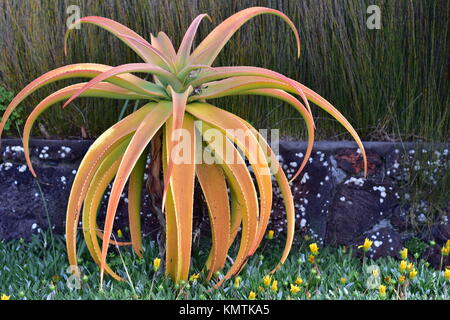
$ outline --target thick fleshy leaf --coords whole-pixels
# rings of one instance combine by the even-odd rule
[[[208,282],[214,273],[222,268],[225,264],[229,246],[230,230],[230,209],[228,195],[227,186],[224,174],[222,170],[219,166],[212,164],[198,164],[196,168],[196,174],[206,200],[209,213],[212,237],[212,247],[206,265],[209,271],[207,277]]]
[[[105,221],[103,242],[102,246],[101,267],[101,271],[100,275],[102,283],[108,248],[108,241],[111,235],[116,212],[121,195],[127,181],[132,171],[141,155],[154,135],[159,130],[169,117],[171,113],[171,102],[160,102],[153,107],[147,114],[137,129],[133,137],[124,154],[113,185],[108,203]]]
[[[186,66],[192,47],[195,36],[200,23],[206,16],[211,22],[211,18],[206,14],[199,14],[193,21],[186,32],[179,47],[177,54],[176,61],[176,65],[179,70],[185,66]]]
[[[270,215],[272,204],[272,185],[269,168],[266,157],[258,142],[252,132],[248,129],[246,125],[242,124],[237,116],[224,110],[218,108],[204,103],[194,103],[187,106],[187,111],[192,114],[197,118],[211,124],[220,130],[230,139],[237,144],[240,149],[242,150],[249,161],[258,184],[260,203],[260,210],[259,221],[267,222]],[[258,234],[265,232],[261,228],[264,224],[258,224]],[[259,242],[251,245],[258,246]]]
[[[142,258],[143,247],[142,247],[141,224],[141,211],[142,193],[146,164],[147,156],[148,152],[143,152],[132,171],[130,176],[128,188],[128,212],[130,232],[132,243],[133,249],[136,254],[137,255]]]
[[[149,61],[145,62],[156,64],[155,65],[159,66],[164,69],[171,72],[175,72],[176,70],[174,63],[170,57],[160,50],[154,46],[150,45],[146,41],[145,43],[140,40],[133,37],[122,34],[119,35],[122,37],[128,39],[131,43],[135,43],[136,45],[140,46],[142,51],[146,53],[146,55],[152,56],[152,60],[157,62],[155,63]],[[150,60],[149,58],[145,60]]]
[[[256,89],[279,89],[287,91],[293,91],[293,89],[288,85],[282,82],[264,77],[248,76],[242,76],[229,78],[223,80],[206,83],[199,88],[196,92],[196,94],[188,98],[190,102],[201,100],[217,98],[239,94],[241,92]]]
[[[125,140],[104,158],[92,179],[87,191],[83,207],[82,224],[86,245],[94,261],[100,266],[100,258],[101,254],[100,247],[98,243],[97,235],[99,231],[97,224],[97,213],[101,203],[104,194],[115,175],[119,166],[122,156],[131,138],[131,137]],[[106,265],[105,268],[106,272],[115,279],[123,281],[123,279],[119,276]]]
[[[176,57],[176,52],[170,39],[164,32],[159,32],[157,36],[155,38],[152,34],[151,37],[151,41],[152,45],[167,56],[173,64],[174,64]]]
[[[6,110],[2,116],[2,120],[0,124],[0,136],[9,117],[18,105],[27,97],[38,89],[45,85],[52,83],[56,81],[71,78],[93,78],[102,73],[113,68],[106,65],[87,63],[82,64],[75,64],[61,67],[46,73],[33,81],[25,87],[22,91],[18,93],[8,106]],[[159,97],[165,97],[164,91],[156,85],[130,74],[123,74],[109,78],[108,82],[112,83],[118,86],[140,94]]]
[[[168,157],[167,174],[164,179],[164,186],[162,202],[162,206],[164,209],[164,205],[167,191],[169,186],[173,168],[174,164],[172,157],[171,151],[173,147],[174,141],[178,141],[180,137],[180,131],[183,125],[183,123],[187,101],[189,95],[192,91],[192,86],[182,93],[178,93],[173,90],[172,87],[168,87],[172,97],[172,112],[173,124],[170,128],[171,131],[167,133],[170,134],[170,139],[166,140],[168,151]]]
[[[282,90],[274,89],[255,89],[239,93],[243,95],[246,94],[251,94],[267,96],[276,98],[286,102],[293,106],[301,115],[304,119],[307,127],[308,135],[308,144],[305,156],[299,168],[296,173],[292,178],[291,181],[297,178],[297,177],[302,171],[306,165],[308,161],[312,151],[314,143],[315,132],[314,127],[314,121],[311,115],[301,103],[296,98]]]
[[[231,194],[242,206],[242,231],[239,251],[234,263],[223,278],[215,285],[217,289],[225,280],[229,279],[239,273],[239,272],[250,256],[249,254],[257,235],[258,219],[258,202],[255,187],[247,167],[239,152],[230,141],[229,139],[222,135],[222,143],[219,144],[225,147],[215,148],[216,144],[210,139],[216,139],[205,133],[206,131],[215,128],[203,122],[202,127],[202,131],[204,139],[214,153],[217,163],[222,169],[227,179]],[[232,162],[226,161],[229,159],[229,152],[236,161]]]
[[[300,57],[300,42],[297,30],[291,20],[284,14],[278,10],[262,7],[252,7],[241,11],[228,18],[216,27],[199,45],[192,54],[190,60],[194,64],[204,64],[211,65],[224,46],[236,31],[246,22],[256,16],[263,14],[273,14],[279,16],[287,23],[294,33],[296,39],[298,51],[297,53]]]
[[[275,272],[286,260],[291,249],[294,237],[295,227],[295,210],[294,203],[289,183],[281,167],[280,166],[276,156],[262,135],[248,123],[244,120],[240,120],[254,133],[263,149],[268,157],[268,162],[270,163],[271,171],[275,177],[281,192],[286,211],[287,221],[287,237],[285,247],[280,261],[272,271]],[[262,228],[266,229],[267,224]],[[260,237],[259,241],[262,241]]]
[[[356,131],[343,115],[333,106],[328,101],[312,90],[298,82],[297,83],[302,89],[309,100],[324,110],[332,116],[339,122],[343,125],[346,130],[350,133],[358,145],[362,153],[363,158],[364,162],[364,176],[368,175],[367,174],[367,159],[364,147],[360,138]]]
[[[36,174],[31,162],[29,150],[29,139],[33,125],[38,117],[51,106],[70,97],[86,84],[84,83],[80,83],[62,89],[52,94],[39,103],[33,110],[27,119],[24,128],[22,140],[23,140],[24,154],[26,161],[31,173],[36,177]],[[81,95],[83,97],[99,97],[119,99],[128,99],[132,100],[139,99],[147,99],[148,97],[144,95],[137,94],[109,83],[101,82],[90,88]]]
[[[156,104],[149,103],[115,124],[103,133],[91,146],[81,162],[74,180],[70,194],[67,207],[66,226],[66,242],[68,258],[71,265],[77,265],[76,248],[76,237],[80,210],[92,178],[100,165],[104,157],[137,130],[144,118],[155,108]]]
[[[163,69],[155,65],[147,63],[133,63],[131,64],[127,64],[116,67],[111,68],[111,69],[100,74],[91,80],[65,103],[63,107],[67,106],[71,102],[75,99],[84,91],[96,84],[103,81],[108,81],[110,78],[124,73],[137,72],[154,74],[165,80],[172,85],[177,88],[182,86],[179,80],[175,76]]]
[[[217,80],[222,79],[241,76],[252,76],[265,77],[282,82],[292,87],[296,94],[300,96],[304,102],[307,108],[309,113],[311,114],[311,110],[306,96],[301,88],[297,83],[297,82],[281,74],[274,71],[262,68],[255,67],[249,66],[239,66],[235,67],[219,67],[212,69],[202,70],[200,76],[196,79],[191,82],[191,86],[195,87],[199,86],[205,83]]]
[[[175,210],[175,206],[171,187],[170,189],[168,187],[165,205],[165,214],[166,226],[165,230],[166,236],[166,245],[165,249],[166,253],[166,266],[165,275],[171,277],[172,281],[176,281],[177,274],[180,274],[179,269],[179,254],[181,257],[181,239],[178,230],[180,230],[179,223]],[[162,155],[163,177],[167,176],[168,152],[166,138],[168,134],[165,125],[163,131]]]
[[[181,129],[184,130],[185,135],[177,134],[176,138],[173,137],[175,122],[174,117],[169,118],[166,124],[165,137],[166,146],[168,156],[168,165],[165,177],[165,181],[170,180],[169,187],[173,198],[174,210],[177,223],[177,238],[179,242],[177,257],[178,257],[177,272],[172,279],[177,283],[181,280],[188,280],[191,256],[192,233],[193,213],[193,206],[195,171],[195,164],[196,148],[194,120],[192,116],[185,114]],[[171,157],[174,165],[170,178],[168,179],[170,161]],[[171,147],[167,142],[172,139]]]
[[[123,25],[113,20],[107,18],[95,16],[88,16],[75,21],[74,25],[82,23],[87,23],[96,25],[112,33],[140,56],[144,61],[158,65],[163,68],[166,67],[164,60],[158,52],[148,48],[153,48],[151,44],[134,31]],[[67,40],[73,28],[69,28],[67,31],[65,36],[64,47],[65,54],[67,55]]]

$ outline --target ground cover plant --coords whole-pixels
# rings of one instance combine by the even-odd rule
[[[207,281],[225,265],[228,252],[240,231],[240,246],[232,265],[216,284],[217,288],[226,280],[237,275],[250,257],[254,254],[264,236],[270,217],[272,202],[272,173],[283,195],[287,218],[287,236],[285,248],[273,272],[287,260],[294,236],[294,205],[289,183],[274,154],[265,140],[247,121],[206,102],[210,99],[233,95],[251,95],[268,96],[288,103],[294,107],[305,121],[308,132],[308,147],[303,161],[293,179],[297,177],[307,163],[313,147],[315,127],[309,103],[311,101],[339,121],[355,139],[364,157],[364,174],[367,168],[364,148],[357,133],[341,113],[322,97],[304,85],[274,71],[257,67],[242,66],[230,67],[212,67],[214,60],[235,32],[250,19],[263,14],[272,14],[284,20],[292,30],[297,44],[297,55],[300,56],[300,39],[293,22],[280,11],[263,7],[253,7],[238,12],[220,24],[191,51],[196,31],[206,14],[198,15],[189,27],[177,51],[165,33],[161,32],[149,42],[125,26],[106,18],[91,16],[75,21],[73,25],[94,24],[112,33],[140,56],[145,63],[124,64],[116,67],[90,63],[84,63],[64,66],[46,73],[29,84],[15,97],[3,115],[0,127],[1,132],[11,114],[24,99],[42,86],[59,80],[71,78],[92,78],[89,82],[74,84],[53,93],[36,106],[25,124],[23,136],[25,158],[32,174],[36,176],[31,163],[28,144],[32,126],[40,114],[56,103],[65,100],[64,108],[78,97],[98,97],[128,100],[147,100],[146,104],[105,131],[89,149],[77,172],[68,202],[66,222],[66,239],[68,256],[71,267],[77,268],[76,237],[81,208],[85,243],[93,259],[100,267],[100,288],[105,272],[118,280],[124,280],[106,263],[109,244],[120,244],[111,238],[116,212],[122,193],[128,181],[128,212],[132,247],[137,256],[141,257],[143,252],[140,224],[141,193],[146,167],[147,155],[150,151],[150,192],[161,199],[161,209],[164,213],[166,241],[165,273],[176,283],[188,280],[191,260],[194,182],[198,179],[208,206],[212,232],[212,245],[206,264]],[[97,212],[107,188],[113,179],[113,185],[109,197],[106,217],[101,231],[97,225]],[[153,76],[152,83],[131,73],[144,73]],[[197,149],[201,156],[208,154],[211,161],[197,161]],[[250,164],[256,183],[239,151],[243,153]],[[64,50],[68,50],[67,40],[73,28],[68,28]],[[160,181],[161,166],[163,171],[162,188]],[[196,133],[204,140],[197,142]],[[102,238],[101,247],[96,237]],[[181,151],[176,148],[182,142]]]
[[[88,251],[80,241],[79,261],[83,264],[78,285],[72,280],[64,253],[65,249],[64,239],[60,236],[55,236],[55,245],[51,246],[50,233],[44,232],[34,236],[31,242],[17,240],[6,243],[0,241],[0,296],[4,299],[16,300],[35,299],[121,299],[129,300],[150,299],[173,299],[216,300],[280,299],[303,300],[329,299],[368,300],[449,299],[450,269],[438,271],[416,256],[410,248],[399,253],[400,261],[392,258],[382,258],[375,261],[368,259],[363,261],[353,255],[356,249],[363,252],[364,248],[322,248],[309,239],[302,239],[301,243],[296,242],[293,251],[280,271],[274,275],[270,274],[272,266],[283,249],[283,239],[276,233],[273,239],[268,235],[239,277],[226,283],[217,290],[209,290],[214,281],[205,284],[199,277],[200,270],[194,267],[188,280],[175,284],[166,278],[158,263],[160,257],[156,240],[144,239],[146,249],[141,260],[132,251],[117,248],[109,253],[109,261],[124,278],[128,272],[132,281],[120,282],[110,280],[106,281],[103,290],[99,290],[99,281],[98,267],[91,259]],[[194,265],[199,266],[207,258],[209,247],[203,246],[193,253]],[[223,273],[218,272],[214,277],[222,277]]]

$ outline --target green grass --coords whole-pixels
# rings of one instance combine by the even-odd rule
[[[290,1],[270,0],[239,0],[230,5],[228,1],[201,0],[195,1],[188,0],[170,1],[162,0],[124,1],[67,0],[55,2],[50,0],[35,1],[3,0],[0,5],[0,85],[16,93],[33,79],[50,70],[66,64],[82,62],[93,62],[114,65],[139,61],[138,57],[107,32],[93,26],[85,25],[71,35],[69,57],[64,57],[62,47],[67,18],[66,9],[69,5],[80,5],[82,16],[98,15],[117,20],[147,38],[161,30],[167,33],[177,46],[192,19],[200,13],[209,13],[214,23],[205,22],[201,24],[196,43],[225,18],[242,9],[253,6],[267,6],[281,10],[291,18],[299,29],[303,54],[299,60],[295,57],[294,40],[286,25],[274,16],[257,17],[234,36],[218,58],[217,65],[253,65],[273,69],[305,84],[323,96],[338,108],[365,140],[403,140],[448,141],[450,130],[449,60],[450,50],[448,22],[450,18],[450,5],[448,0],[422,0],[408,1],[374,0],[319,1],[315,0]],[[63,111],[58,106],[45,113],[39,122],[54,136],[79,136],[82,127],[94,138],[117,120],[124,104],[92,99],[80,99]],[[298,125],[299,115],[288,106],[267,98],[247,97],[221,99],[218,105],[234,112],[261,128],[281,128],[281,134],[299,138],[305,138],[305,127]],[[340,124],[325,113],[314,109],[319,139],[349,139]],[[52,84],[38,92],[24,104],[22,114],[27,116],[33,106],[49,94],[70,81]],[[381,10],[381,30],[369,30],[366,26],[368,5],[378,5]],[[34,135],[42,135],[37,129]]]
[[[218,290],[209,291],[212,285],[198,280],[176,286],[162,275],[161,271],[154,273],[152,262],[158,255],[157,247],[153,241],[146,241],[144,259],[137,259],[129,248],[113,252],[108,259],[110,265],[126,278],[125,266],[132,282],[118,282],[107,278],[103,290],[99,291],[99,275],[98,268],[91,260],[85,247],[81,246],[79,254],[79,262],[82,269],[80,290],[70,290],[66,283],[69,276],[64,243],[62,237],[57,236],[54,251],[50,246],[50,237],[46,233],[35,236],[29,244],[23,241],[0,242],[0,294],[10,295],[12,299],[197,299],[247,299],[251,290],[257,293],[257,299],[380,299],[377,288],[367,289],[367,282],[371,275],[367,268],[374,265],[378,266],[380,274],[376,279],[387,286],[387,299],[400,299],[399,293],[406,290],[408,299],[448,299],[447,291],[449,284],[445,282],[442,274],[428,266],[424,261],[412,261],[418,272],[417,277],[409,282],[407,289],[397,283],[399,277],[398,262],[391,258],[381,259],[374,261],[366,260],[363,265],[361,260],[353,257],[351,251],[340,248],[320,248],[316,268],[308,262],[308,241],[296,245],[284,266],[272,278],[278,281],[278,292],[273,292],[264,286],[262,280],[276,263],[276,259],[281,255],[282,244],[280,239],[269,240],[265,239],[262,246],[250,260],[241,274],[242,279],[239,287],[235,289],[233,281],[228,281]],[[199,268],[206,258],[207,249],[194,245],[193,273],[200,272]],[[296,295],[290,294],[290,284],[295,282],[297,276],[303,279],[300,292]],[[392,282],[386,283],[385,277],[390,277]],[[346,278],[346,283],[341,282],[340,278]],[[203,238],[200,243],[206,243]]]

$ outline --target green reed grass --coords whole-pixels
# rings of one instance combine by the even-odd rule
[[[138,0],[82,0],[39,1],[1,0],[0,5],[0,85],[16,93],[31,80],[52,69],[69,63],[94,62],[114,65],[139,61],[137,56],[107,32],[93,26],[84,25],[71,35],[69,57],[63,56],[63,38],[66,28],[66,8],[73,4],[81,6],[81,16],[94,15],[104,16],[119,21],[147,38],[161,30],[167,33],[177,46],[189,24],[196,15],[206,12],[213,18],[213,25],[205,21],[200,28],[200,39],[217,24],[235,12],[250,6],[266,6],[282,10],[294,21],[300,32],[303,56],[298,60],[295,56],[295,42],[287,26],[278,17],[262,16],[245,25],[220,55],[217,65],[253,65],[270,68],[300,81],[318,92],[339,108],[365,140],[405,140],[448,141],[450,129],[449,99],[450,41],[448,22],[450,18],[450,2],[446,0],[393,1],[389,0],[304,0],[300,1],[250,0],[223,1],[203,0]],[[80,128],[84,127],[91,136],[96,136],[118,119],[124,103],[81,98],[65,111],[55,107],[40,120],[50,133],[56,136],[80,136]],[[302,139],[305,134],[304,126],[298,124],[299,116],[287,106],[268,98],[248,97],[220,99],[219,105],[247,118],[257,127],[280,128],[282,134]],[[338,123],[321,111],[314,111],[318,121],[318,137],[322,139],[349,139]],[[382,13],[381,30],[369,30],[366,25],[368,5],[379,5]],[[24,114],[49,93],[64,84],[58,83],[45,88],[26,101]],[[248,107],[255,104],[259,107]]]

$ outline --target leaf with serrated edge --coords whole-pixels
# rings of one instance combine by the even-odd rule
[[[239,251],[234,263],[225,275],[215,286],[217,288],[226,280],[238,274],[242,267],[249,257],[249,253],[256,238],[258,223],[257,219],[258,213],[258,202],[255,187],[247,167],[239,152],[229,140],[222,135],[224,148],[214,148],[215,145],[209,141],[210,137],[205,136],[205,132],[213,127],[204,122],[202,125],[203,135],[205,140],[213,150],[217,159],[217,163],[222,169],[229,183],[230,191],[238,202],[242,204],[242,231]],[[231,153],[236,161],[227,164],[228,155],[224,153]]]
[[[66,226],[66,243],[68,256],[70,265],[77,265],[76,248],[76,237],[80,210],[83,202],[89,185],[93,176],[100,165],[103,158],[106,155],[130,135],[134,133],[148,113],[149,113],[155,108],[156,104],[149,103],[130,115],[115,124],[103,133],[91,146],[81,162],[74,180],[70,194],[67,207]]]
[[[175,118],[169,118],[166,124],[166,137],[165,141],[172,140],[173,142],[171,146],[166,143],[167,153],[172,154],[176,151],[174,143],[178,142],[180,147],[179,152],[189,152],[182,159],[178,159],[178,163],[173,166],[169,187],[171,189],[173,200],[177,224],[177,232],[180,245],[178,255],[178,266],[174,281],[177,283],[181,280],[188,280],[191,255],[193,208],[194,185],[195,175],[195,143],[194,120],[192,116],[186,114],[181,128],[186,132],[187,136],[173,138],[173,130],[175,126]],[[189,139],[187,142],[182,139]],[[168,160],[170,165],[170,156]],[[176,162],[176,159],[171,160]],[[166,173],[169,174],[169,169]]]
[[[24,128],[22,140],[23,142],[25,159],[30,171],[35,178],[37,176],[31,162],[29,150],[29,139],[33,125],[38,117],[51,106],[70,97],[81,88],[83,87],[85,83],[80,83],[62,89],[52,94],[39,103],[33,110],[27,119]],[[120,99],[127,99],[134,100],[147,98],[146,96],[137,94],[109,83],[101,82],[92,87],[83,93],[80,97],[98,97]]]
[[[214,273],[220,269],[225,265],[229,245],[230,231],[230,211],[227,186],[224,174],[222,170],[219,166],[212,164],[198,164],[196,168],[196,174],[207,204],[209,213],[212,237],[212,247],[206,265],[209,271],[206,280],[209,281]]]
[[[101,287],[103,283],[103,276],[108,248],[108,240],[111,236],[115,215],[122,192],[131,172],[139,158],[156,132],[157,132],[169,117],[172,111],[170,102],[160,102],[146,115],[137,129],[132,139],[125,152],[112,187],[110,197],[108,203],[104,229],[104,234],[102,248],[100,281]]]
[[[216,27],[199,45],[194,51],[191,56],[190,61],[197,64],[206,64],[211,65],[224,46],[236,31],[247,21],[256,16],[263,14],[273,14],[279,16],[287,23],[294,33],[297,44],[297,55],[300,56],[300,41],[297,30],[291,20],[283,13],[277,10],[261,7],[254,7],[242,10],[228,18]]]

